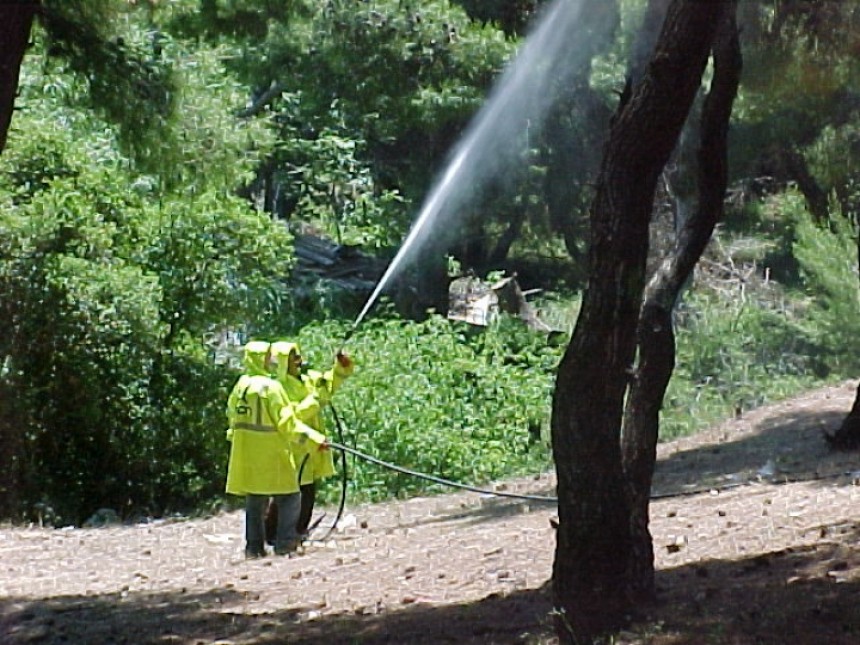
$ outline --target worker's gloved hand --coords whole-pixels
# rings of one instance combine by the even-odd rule
[[[320,452],[324,452],[330,450],[331,446],[328,440],[324,440],[320,445],[319,443],[318,449]]]
[[[349,368],[352,364],[352,360],[347,354],[340,350],[336,355],[336,359],[340,366],[345,368]]]

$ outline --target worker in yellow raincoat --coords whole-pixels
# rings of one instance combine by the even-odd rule
[[[273,498],[279,510],[279,516],[274,543],[275,553],[282,555],[294,551],[299,543],[296,528],[300,507],[300,498],[295,453],[299,437],[304,448],[311,452],[326,447],[324,436],[297,422],[284,388],[269,372],[277,367],[272,361],[270,343],[253,340],[244,347],[245,374],[240,377],[229,395],[226,413],[228,421],[227,437],[231,444],[226,487],[226,493],[245,496],[245,554],[248,559],[265,555],[264,513],[268,499]]]
[[[331,368],[324,372],[312,370],[302,373],[303,361],[298,343],[280,341],[272,344],[272,354],[278,365],[277,379],[283,387],[291,404],[299,427],[303,424],[324,435],[322,408],[329,404],[332,397],[345,379],[354,372],[354,364],[351,358],[343,352],[338,352]],[[306,538],[315,502],[316,482],[335,474],[331,450],[323,451],[316,449],[312,441],[300,439],[295,455],[295,462],[301,473],[301,504],[296,530],[301,538]],[[306,430],[304,436],[309,436]]]

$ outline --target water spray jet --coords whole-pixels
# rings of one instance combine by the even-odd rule
[[[570,87],[570,77],[591,59],[590,49],[573,35],[578,32],[574,28],[582,12],[583,0],[557,0],[542,12],[518,53],[507,67],[482,107],[471,122],[454,150],[451,160],[425,201],[413,226],[341,343],[341,348],[348,342],[391,279],[411,261],[429,236],[432,225],[443,224],[463,207],[470,192],[478,190],[491,178],[518,160],[534,131],[543,127],[550,108],[554,103],[557,89]],[[447,226],[448,235],[454,232],[454,227]]]

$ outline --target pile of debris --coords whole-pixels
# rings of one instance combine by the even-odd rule
[[[552,328],[539,318],[537,311],[527,300],[526,296],[539,292],[539,289],[524,291],[519,286],[515,274],[492,283],[486,282],[474,276],[466,276],[453,280],[449,287],[449,303],[448,318],[480,326],[488,326],[502,312],[518,316],[528,327],[540,331],[551,332]]]

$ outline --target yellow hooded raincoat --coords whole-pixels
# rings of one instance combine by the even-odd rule
[[[294,453],[296,430],[286,393],[278,381],[269,376],[266,370],[266,359],[270,346],[268,342],[252,341],[246,345],[244,357],[246,372],[237,382],[229,397],[226,411],[228,422],[227,438],[231,443],[226,489],[227,493],[239,495],[253,494],[268,495],[290,494],[298,491],[297,471]]]
[[[291,403],[291,409],[296,418],[296,433],[304,434],[310,441],[299,438],[295,452],[295,462],[302,472],[302,485],[310,484],[316,480],[334,475],[334,468],[332,451],[319,451],[314,444],[319,444],[324,437],[324,425],[322,408],[330,402],[333,395],[339,388],[344,379],[353,374],[354,366],[343,367],[336,359],[333,367],[325,372],[310,370],[299,378],[288,373],[289,355],[294,352],[301,354],[298,344],[285,341],[280,341],[271,344],[272,357],[278,362],[277,377]]]

